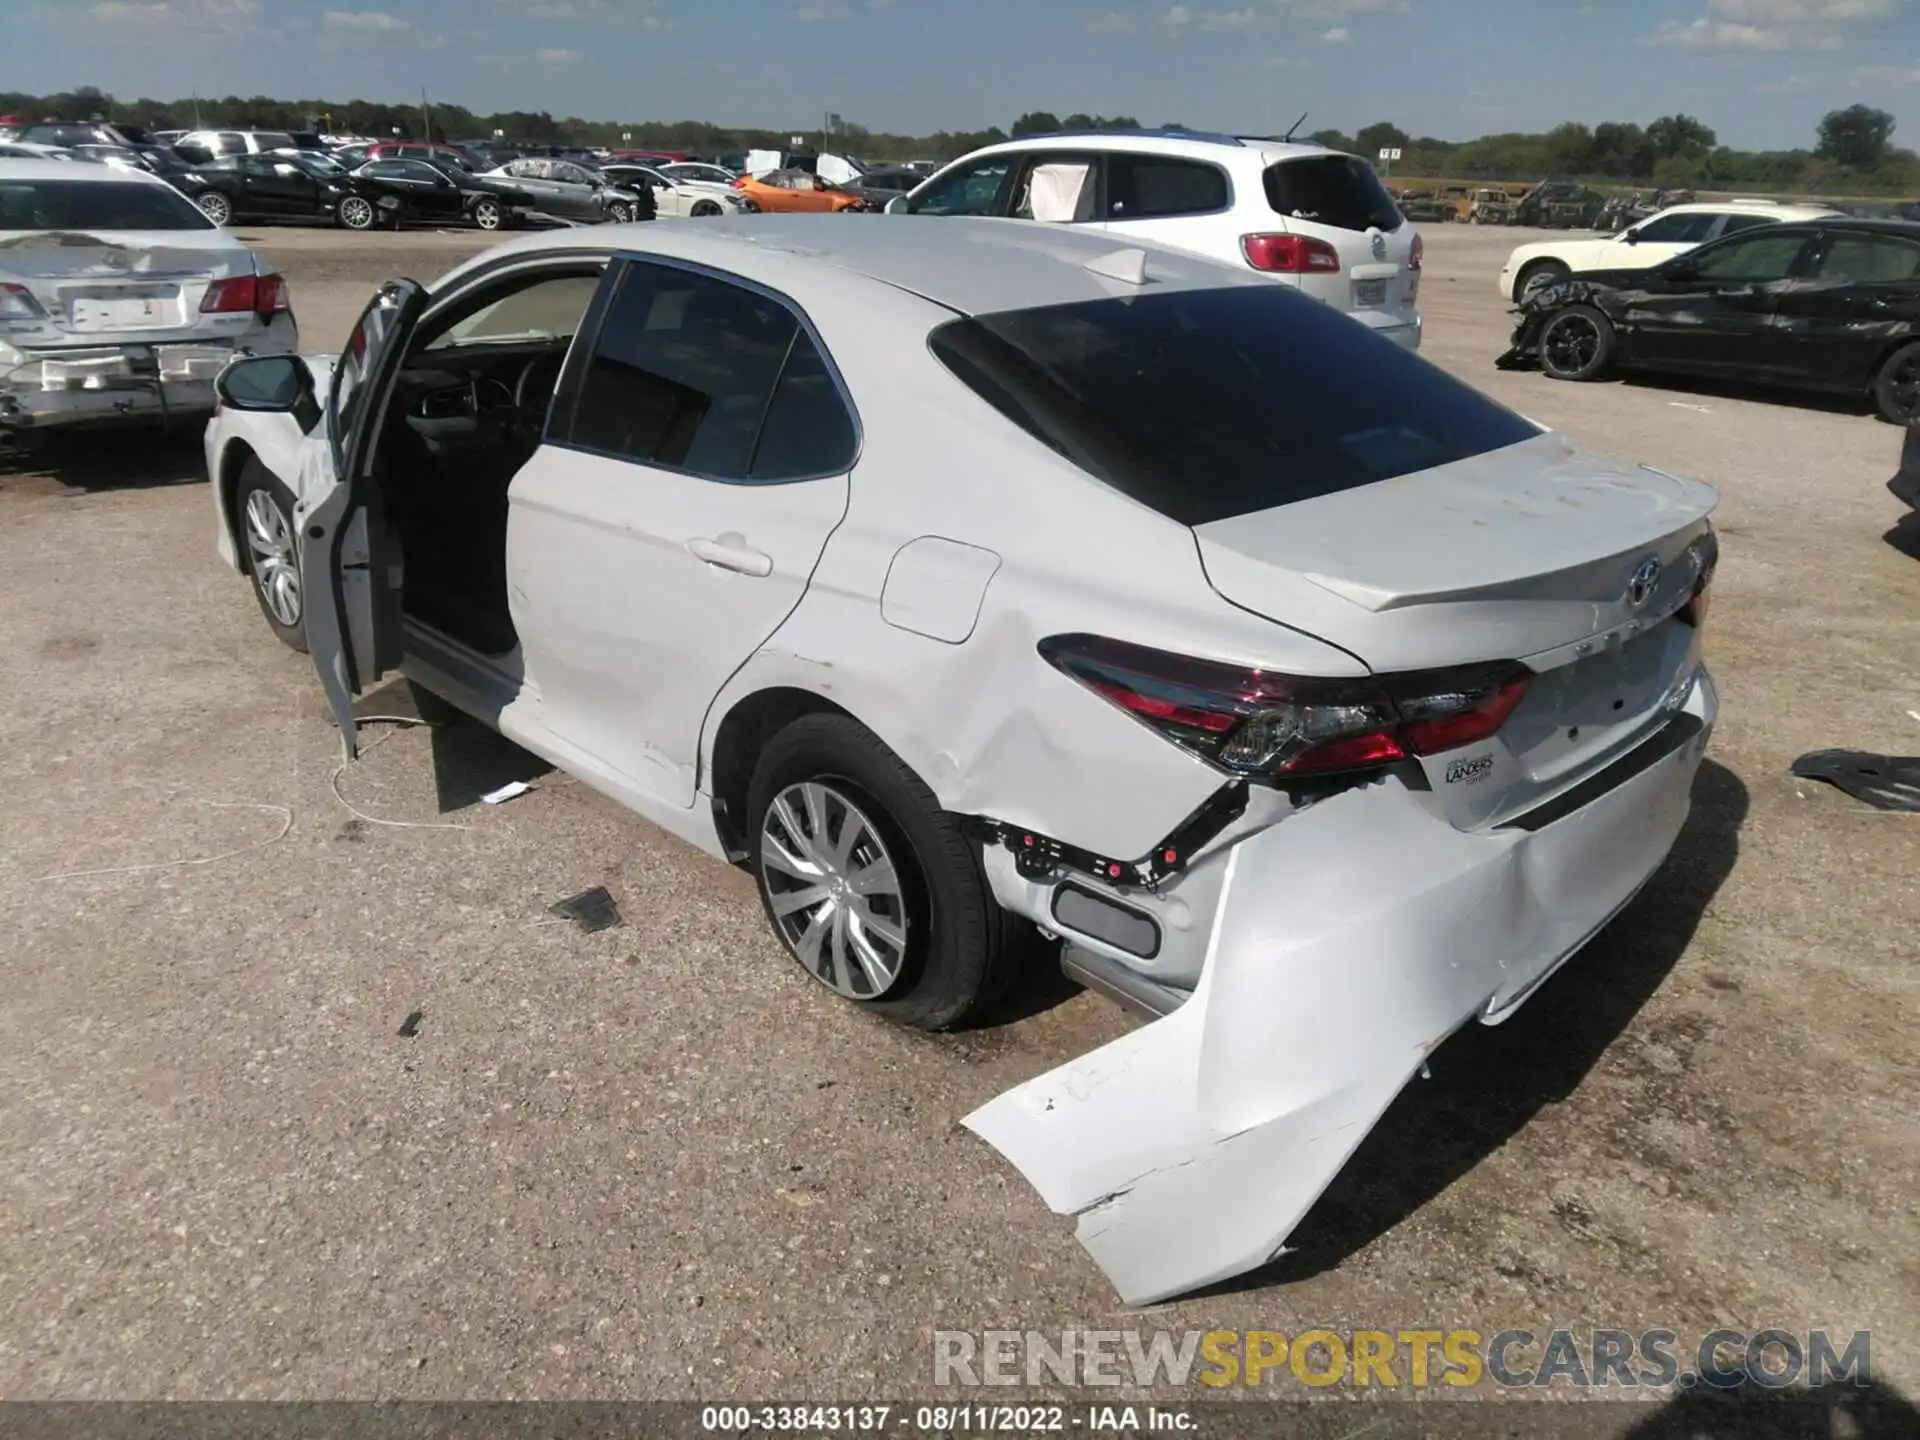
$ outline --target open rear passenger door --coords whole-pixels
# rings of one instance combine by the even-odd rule
[[[346,759],[357,759],[357,732],[351,699],[398,665],[402,655],[402,557],[371,469],[395,374],[427,299],[425,289],[409,279],[385,284],[359,319],[334,370],[325,415],[325,444],[309,446],[296,514],[299,533],[301,585],[307,600],[306,636],[310,654],[338,723]]]

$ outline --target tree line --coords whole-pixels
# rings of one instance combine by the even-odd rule
[[[1438,178],[1522,180],[1548,176],[1719,189],[1750,189],[1920,196],[1920,156],[1891,144],[1895,120],[1885,111],[1858,104],[1825,115],[1810,149],[1745,151],[1722,145],[1712,127],[1683,112],[1650,122],[1564,123],[1542,134],[1502,133],[1462,142],[1412,135],[1390,121],[1377,122],[1352,133],[1321,129],[1307,138],[1372,158],[1387,147],[1403,151],[1395,173]],[[948,159],[1011,137],[1059,130],[1139,129],[1138,117],[1028,111],[1003,128],[906,136],[844,122],[830,136],[811,131],[721,126],[702,121],[599,121],[527,111],[479,113],[460,106],[238,97],[124,101],[93,87],[51,95],[0,92],[0,114],[16,114],[29,121],[105,119],[162,128],[264,128],[456,139],[502,134],[516,141],[550,144],[653,147],[711,154],[784,147],[794,135],[871,160]],[[1175,121],[1158,128],[1187,129]]]

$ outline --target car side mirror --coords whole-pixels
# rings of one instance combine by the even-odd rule
[[[1630,245],[1635,245],[1640,243],[1640,236],[1637,229],[1629,229],[1622,234],[1621,239],[1626,243]]]
[[[304,432],[310,433],[320,418],[314,379],[304,360],[296,355],[243,355],[228,364],[215,379],[214,390],[221,405],[239,411],[292,414]]]
[[[903,214],[910,213],[907,196],[895,196],[889,200],[884,208],[884,214]]]

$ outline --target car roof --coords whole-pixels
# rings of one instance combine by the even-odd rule
[[[1009,153],[1034,148],[1052,148],[1069,142],[1073,149],[1096,151],[1129,151],[1137,153],[1175,155],[1223,162],[1244,155],[1265,165],[1293,159],[1344,154],[1310,142],[1261,137],[1243,137],[1180,131],[1100,131],[1066,131],[1024,136],[982,147],[961,159],[988,153]]]
[[[896,216],[851,222],[841,217],[819,214],[728,217],[687,225],[648,224],[539,232],[505,243],[450,272],[440,284],[509,253],[588,249],[709,265],[775,288],[784,288],[800,274],[825,268],[903,290],[967,315],[1175,290],[1270,285],[1272,281],[1186,251],[1137,243],[1135,238],[1019,220],[960,217]],[[1145,251],[1149,284],[1138,288],[1090,270],[1087,265],[1128,251]]]
[[[171,189],[164,180],[143,170],[122,168],[101,163],[50,158],[0,158],[0,180],[42,180],[50,178],[73,181],[100,183],[136,183],[157,185]]]
[[[1798,220],[1819,218],[1839,213],[1833,207],[1817,204],[1798,204],[1790,202],[1765,200],[1738,200],[1711,202],[1689,202],[1667,207],[1658,214],[1721,213],[1777,215],[1784,219]]]

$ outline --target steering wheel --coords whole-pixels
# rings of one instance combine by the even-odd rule
[[[513,426],[518,431],[538,436],[544,428],[548,409],[564,362],[563,352],[535,356],[520,372],[513,389]]]

